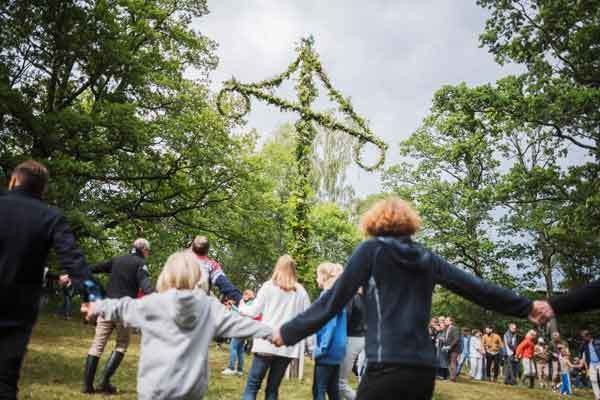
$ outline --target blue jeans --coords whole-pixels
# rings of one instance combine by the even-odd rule
[[[243,372],[244,356],[244,339],[232,338],[230,344],[230,358],[228,367],[231,371],[235,369],[235,363],[237,358],[237,371]]]
[[[267,385],[265,391],[265,400],[277,400],[279,387],[291,358],[276,356],[267,356],[255,354],[252,362],[243,396],[243,400],[255,400],[265,375],[269,370],[269,375],[267,379]]]
[[[339,389],[339,383],[340,365],[335,365],[321,364],[317,363],[314,368],[313,385],[312,389],[313,393],[313,400],[326,400],[326,393],[329,400],[340,400]]]
[[[460,375],[462,369],[464,365],[468,362],[470,357],[469,353],[461,353],[459,358],[458,363],[457,376]]]

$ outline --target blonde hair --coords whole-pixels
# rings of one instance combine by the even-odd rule
[[[296,268],[296,262],[290,255],[286,254],[279,258],[274,268],[271,278],[272,283],[280,288],[285,291],[295,291],[298,282]]]
[[[157,281],[157,292],[164,292],[170,289],[188,290],[195,289],[198,285],[202,277],[202,273],[193,255],[188,252],[178,252],[169,256],[161,272]]]
[[[361,229],[365,235],[374,237],[377,236],[399,236],[412,235],[419,231],[421,226],[421,219],[418,214],[409,203],[397,197],[393,196],[377,202],[367,211],[363,215],[361,219]]]
[[[537,337],[537,331],[532,329],[527,332],[526,336],[532,338]]]
[[[317,281],[322,288],[326,289],[330,289],[334,285],[336,280],[340,276],[343,271],[343,267],[339,264],[326,262],[320,264],[317,268]]]

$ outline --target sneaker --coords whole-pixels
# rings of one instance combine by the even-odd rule
[[[236,371],[233,370],[229,368],[227,368],[222,371],[222,375],[231,376],[236,374]]]
[[[236,371],[236,375],[239,376],[243,376],[243,371]]]

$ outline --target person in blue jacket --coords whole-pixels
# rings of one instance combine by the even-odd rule
[[[316,334],[316,340],[314,352],[315,364],[313,382],[313,399],[318,400],[325,400],[326,394],[330,400],[340,400],[339,385],[340,365],[344,359],[346,350],[347,338],[347,323],[346,308],[341,308],[343,309],[327,322]],[[317,282],[319,287],[324,289],[323,294],[331,288],[343,270],[342,266],[338,264],[328,263],[321,263],[317,269]]]
[[[361,286],[366,288],[365,302],[367,319],[366,349],[367,369],[360,383],[356,400],[383,400],[390,399],[417,400],[432,399],[437,362],[434,348],[427,330],[431,315],[432,293],[437,284],[483,307],[518,317],[528,317],[532,320],[540,319],[540,305],[533,302],[506,289],[487,282],[452,265],[411,238],[419,230],[421,222],[420,217],[408,203],[396,197],[391,197],[375,204],[363,217],[361,225],[364,233],[370,238],[361,243],[355,250],[342,274],[331,289],[327,291],[308,309],[283,325],[273,338],[275,345],[292,345],[317,331],[342,310]]]

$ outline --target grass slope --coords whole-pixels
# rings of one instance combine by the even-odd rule
[[[20,398],[45,400],[54,399],[101,399],[101,395],[90,396],[81,394],[80,390],[85,356],[93,337],[93,327],[84,325],[79,321],[64,321],[51,316],[43,316],[38,323],[31,342],[22,373]],[[479,382],[473,382],[466,379],[460,379],[459,383],[439,382],[436,387],[435,400],[466,400],[497,399],[523,400],[528,399],[559,399],[558,395],[546,391]],[[220,350],[215,345],[210,348],[211,362],[211,374],[209,390],[205,398],[211,400],[221,400],[240,399],[246,378],[221,376],[220,371],[227,365],[228,353],[226,349]],[[122,392],[118,395],[110,398],[126,400],[136,399],[136,365],[139,354],[139,336],[133,335],[132,344],[127,355],[113,381]],[[284,381],[280,391],[280,399],[285,400],[311,399],[312,365],[309,361],[304,380],[300,382]],[[576,397],[580,399],[592,399],[591,393],[579,391]],[[108,345],[102,361],[106,360],[115,343],[112,339]],[[249,369],[250,361],[247,357],[245,371]],[[101,362],[98,377],[103,367]]]

